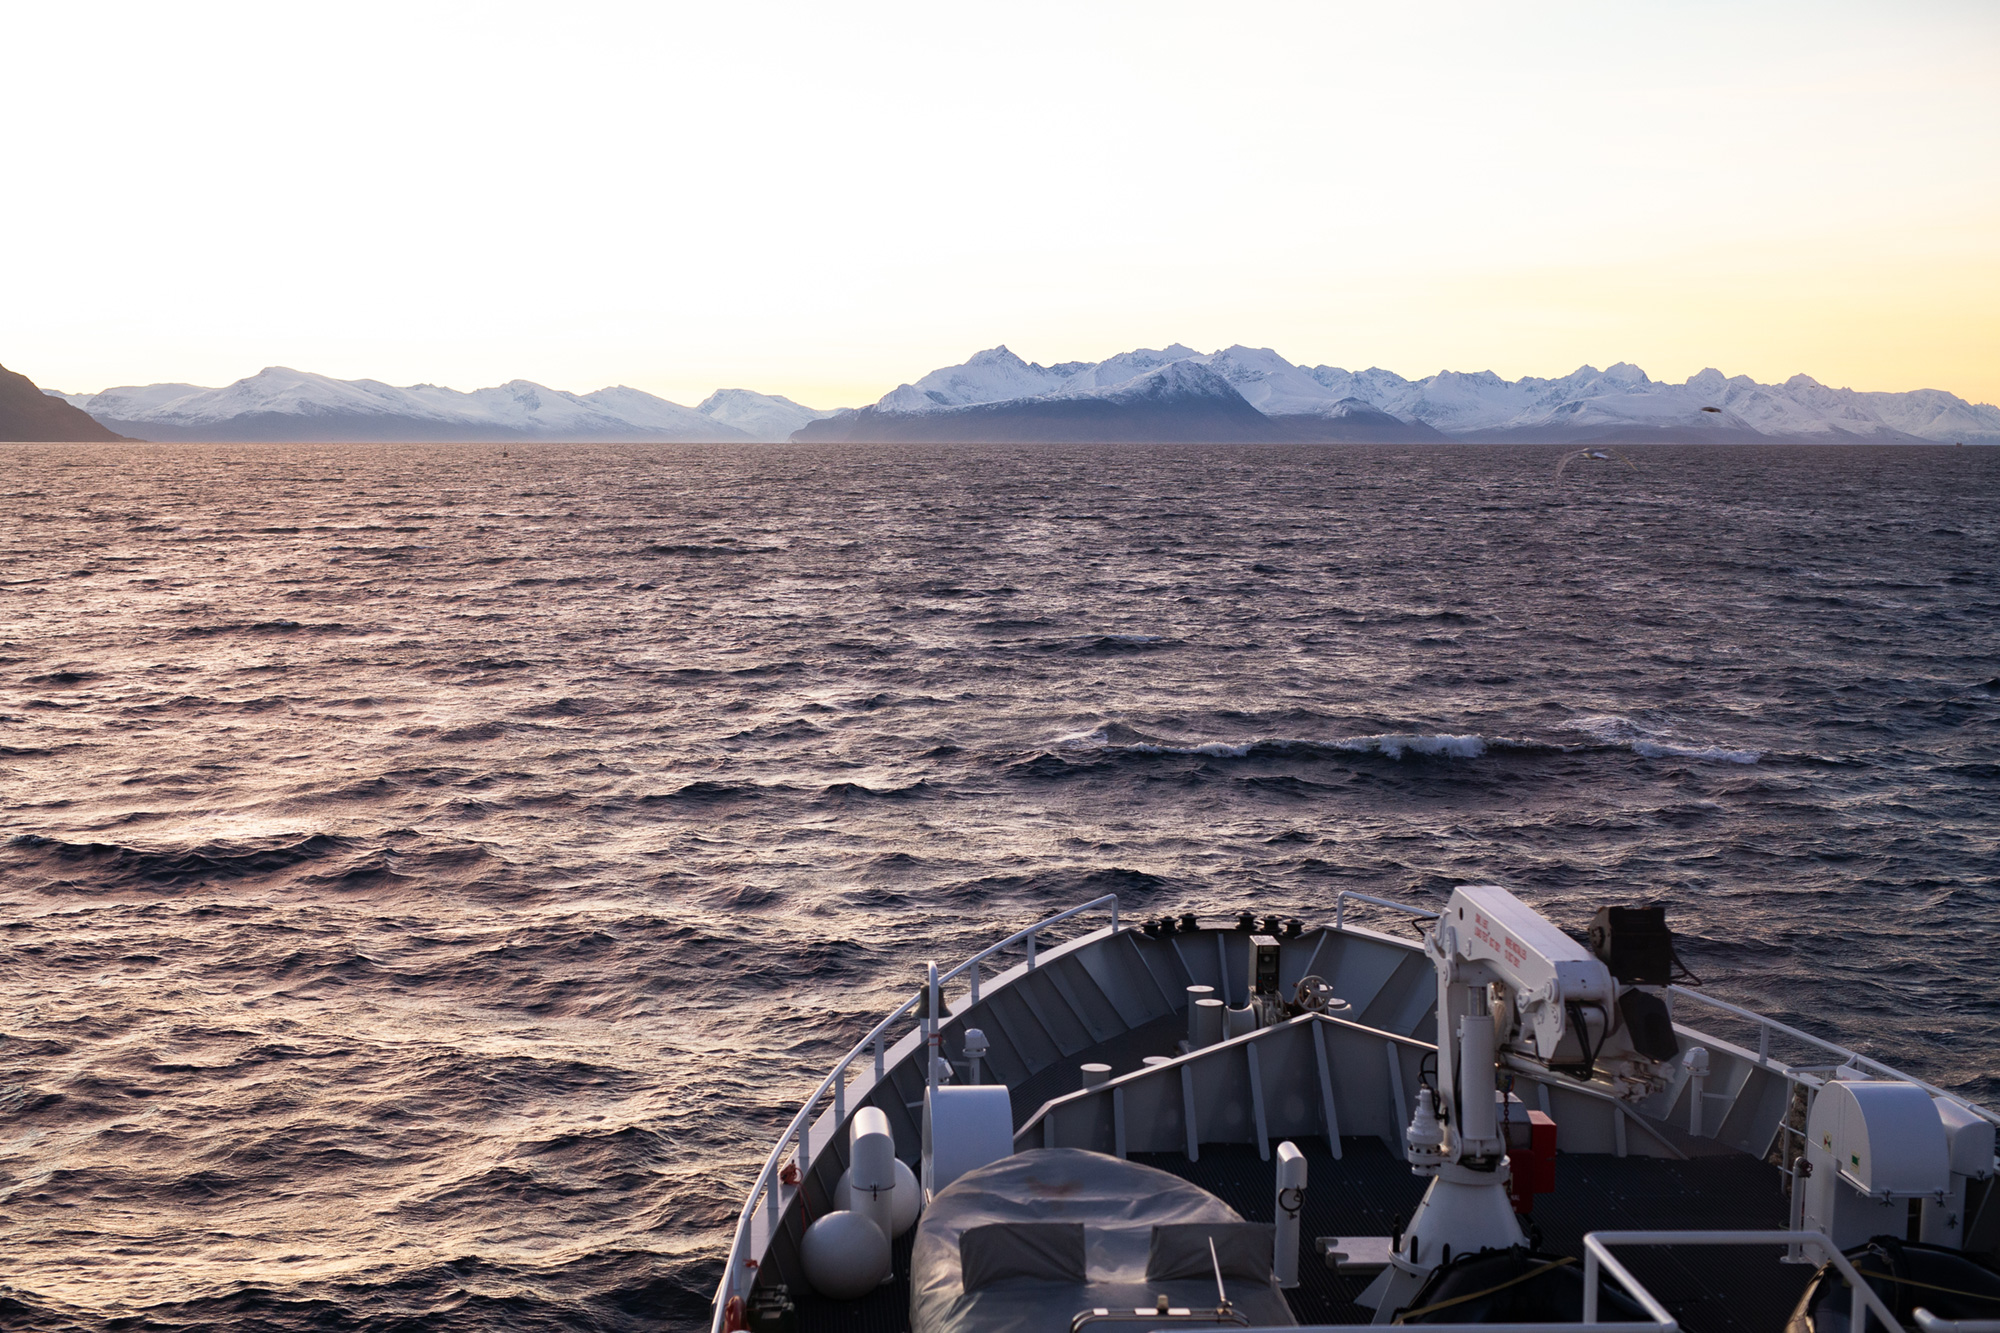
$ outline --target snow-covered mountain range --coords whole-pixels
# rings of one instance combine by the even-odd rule
[[[1094,363],[1028,364],[1002,345],[903,385],[866,409],[833,414],[800,430],[800,439],[1056,439],[1040,426],[1060,418],[1080,432],[1091,424],[1114,433],[1079,434],[1080,439],[1139,438],[1110,425],[1119,413],[1077,414],[1081,405],[1143,398],[1173,376],[1178,411],[1217,414],[1241,402],[1270,423],[1261,433],[1236,413],[1230,434],[1153,436],[1186,439],[1452,438],[1465,440],[1772,439],[1835,442],[1928,442],[2000,444],[2000,409],[1935,389],[1892,394],[1829,388],[1802,374],[1774,386],[1708,369],[1679,384],[1652,381],[1640,368],[1622,362],[1603,371],[1587,366],[1561,378],[1506,380],[1491,372],[1444,372],[1415,381],[1378,368],[1355,372],[1331,366],[1301,367],[1270,350],[1236,346],[1205,354],[1177,343],[1164,349],[1139,349]]]
[[[853,441],[1061,441],[1588,440],[1653,439],[2000,444],[2000,409],[1938,390],[1885,393],[1829,388],[1802,374],[1772,385],[1708,369],[1679,384],[1654,381],[1636,366],[1586,367],[1556,379],[1447,371],[1413,381],[1387,370],[1297,366],[1270,349],[1234,346],[1206,354],[1177,343],[1161,349],[1138,349],[1095,362],[1028,363],[1002,345],[900,386],[866,408],[824,413],[779,396],[728,388],[689,408],[622,385],[579,395],[520,380],[467,393],[432,385],[400,387],[272,367],[220,389],[179,383],[115,388],[91,395],[54,393],[118,434],[153,440],[342,440]]]
[[[1177,346],[1163,351],[1138,351],[1100,362],[1043,367],[1022,362],[1004,347],[981,353],[963,365],[934,372],[914,385],[903,385],[873,406],[811,422],[794,436],[796,440],[1010,442],[1269,442],[1442,439],[1422,423],[1403,421],[1352,399],[1323,404],[1324,410],[1309,415],[1264,410],[1247,398],[1229,378],[1227,365]]]
[[[520,380],[468,393],[432,385],[397,387],[370,380],[345,380],[273,366],[220,389],[183,384],[120,387],[89,395],[55,394],[121,434],[151,440],[257,441],[396,441],[537,439],[696,442],[782,440],[823,413],[783,398],[736,390],[719,391],[695,409],[620,385],[579,395]]]

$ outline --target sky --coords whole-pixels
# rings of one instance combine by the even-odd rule
[[[1547,375],[1626,360],[1673,381],[1709,366],[1771,382],[1799,372],[1858,390],[1937,388],[2000,403],[2000,5],[1984,0],[1883,3],[1281,3],[821,3],[137,4],[0,0],[7,55],[0,105],[12,157],[0,191],[0,363],[65,392],[171,380],[219,386],[267,365],[468,389],[519,377],[578,392],[620,382],[691,404],[721,386],[782,393],[814,406],[855,405],[995,343],[1036,361],[1095,359],[1137,346],[1271,346],[1299,364]]]

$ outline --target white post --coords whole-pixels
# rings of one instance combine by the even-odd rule
[[[924,1104],[922,1110],[921,1180],[920,1187],[924,1199],[928,1201],[932,1188],[934,1163],[934,1147],[932,1135],[932,1121],[934,1094],[938,1086],[939,1005],[938,972],[933,961],[927,968],[928,1017],[920,1017],[920,1025],[924,1033],[923,1047],[926,1059]]]
[[[1111,933],[1115,936],[1119,930],[1119,911],[1117,899],[1114,895],[1111,900]]]
[[[1600,1277],[1598,1256],[1594,1248],[1586,1245],[1585,1249],[1583,1281],[1584,1285],[1582,1322],[1586,1324],[1598,1323]],[[1850,1328],[1858,1329],[1858,1325],[1851,1325]]]
[[[928,1020],[926,1032],[926,1049],[927,1055],[926,1088],[934,1092],[938,1085],[938,1064],[941,1057],[941,1030],[939,1016],[940,1000],[937,964],[931,962],[927,970],[928,1002]]]
[[[1279,1145],[1275,1173],[1274,1244],[1273,1271],[1281,1288],[1296,1288],[1299,1284],[1300,1220],[1308,1177],[1308,1163],[1303,1153],[1288,1139]]]
[[[1036,952],[1039,927],[1027,934],[1027,951],[1026,966],[1027,970],[1034,970],[1036,966]]]

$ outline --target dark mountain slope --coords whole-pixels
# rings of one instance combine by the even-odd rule
[[[126,438],[108,429],[82,410],[45,393],[26,377],[0,366],[0,441],[15,442],[119,441]]]

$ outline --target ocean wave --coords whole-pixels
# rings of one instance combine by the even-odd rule
[[[9,845],[24,852],[35,851],[49,861],[64,865],[83,863],[112,883],[121,878],[168,886],[213,879],[229,879],[261,876],[356,849],[353,839],[316,832],[293,841],[276,839],[260,842],[209,842],[187,847],[147,848],[104,842],[73,842],[37,834],[16,835]]]
[[[1724,762],[1748,765],[1758,763],[1764,755],[1760,750],[1732,749],[1720,746],[1689,746],[1642,740],[1633,742],[1630,747],[1634,753],[1646,758],[1685,758],[1713,762]]]
[[[1292,738],[1266,738],[1245,742],[1209,742],[1178,744],[1143,734],[1121,724],[1108,724],[1098,728],[1061,737],[1053,743],[1059,750],[1078,751],[1100,750],[1152,755],[1181,755],[1229,758],[1377,754],[1397,761],[1409,757],[1477,759],[1492,749],[1546,749],[1533,743],[1503,739],[1492,741],[1475,734],[1381,733],[1323,741]]]
[[[1590,715],[1572,719],[1568,724],[1569,729],[1588,736],[1606,747],[1624,749],[1646,759],[1690,759],[1705,762],[1722,762],[1748,765],[1758,763],[1767,752],[1754,749],[1670,739],[1667,734],[1620,715]]]
[[[1625,751],[1646,759],[1680,759],[1747,764],[1759,763],[1766,751],[1656,739],[1623,718],[1588,718],[1571,727],[1590,736],[1597,744],[1583,745],[1518,737],[1489,737],[1474,733],[1394,732],[1323,740],[1275,737],[1239,742],[1223,741],[1176,743],[1115,723],[1055,738],[1053,749],[1063,752],[1102,752],[1141,755],[1177,755],[1232,759],[1259,758],[1331,758],[1374,754],[1391,760],[1422,759],[1472,760],[1495,754],[1578,754],[1600,749]]]
[[[1183,647],[1185,641],[1168,636],[1136,634],[1100,634],[1071,639],[1051,640],[1032,645],[1034,650],[1046,653],[1086,657],[1137,654]]]

